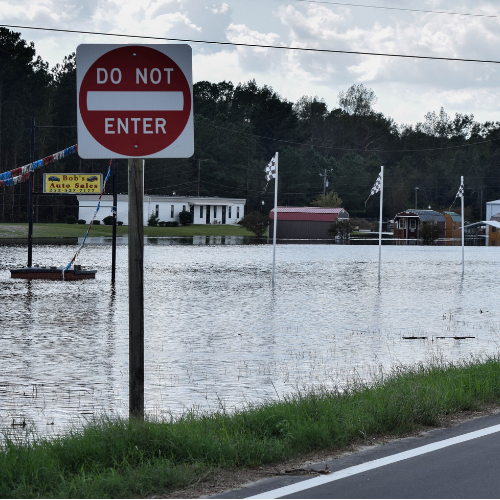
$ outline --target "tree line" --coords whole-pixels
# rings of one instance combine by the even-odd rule
[[[412,207],[448,210],[459,187],[461,174],[465,177],[466,220],[475,221],[484,217],[484,202],[499,198],[500,122],[477,123],[472,114],[457,114],[450,116],[442,109],[437,113],[430,110],[417,125],[397,124],[393,119],[373,109],[377,99],[373,91],[361,84],[356,84],[338,94],[338,106],[331,110],[319,96],[304,96],[294,103],[283,98],[270,87],[251,80],[243,83],[201,81],[194,84],[193,93],[195,152],[191,159],[149,159],[145,166],[145,193],[153,195],[228,196],[246,198],[246,212],[256,210],[267,214],[274,204],[274,180],[266,187],[264,169],[275,153],[279,152],[279,205],[308,206],[313,204],[342,205],[352,217],[378,218],[378,196],[373,196],[364,204],[383,164],[384,166],[384,218],[392,219],[396,213]],[[77,143],[76,60],[74,52],[52,68],[37,55],[33,43],[23,40],[19,33],[0,27],[0,174],[30,162],[30,118],[35,117],[35,161]],[[35,221],[62,221],[68,215],[77,213],[76,196],[42,195],[42,171],[35,173]],[[28,183],[0,189],[0,222],[23,222],[27,220]],[[107,174],[109,160],[84,160],[74,155],[47,167],[52,172]],[[125,160],[119,160],[118,192],[127,193],[127,166]],[[458,212],[461,205],[457,202],[451,207]]]

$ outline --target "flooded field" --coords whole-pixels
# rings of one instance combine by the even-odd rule
[[[381,277],[378,281],[378,247],[370,245],[278,245],[275,288],[271,286],[272,245],[249,245],[242,241],[179,241],[156,239],[145,245],[145,388],[146,412],[159,417],[178,414],[188,409],[212,410],[222,405],[228,410],[250,402],[259,402],[306,387],[342,385],[353,377],[369,380],[396,365],[428,362],[433,359],[456,360],[496,353],[500,350],[500,312],[498,306],[498,284],[499,250],[493,247],[465,247],[465,274],[462,278],[461,247],[384,246]],[[117,282],[111,285],[111,249],[106,238],[85,246],[78,263],[98,270],[97,279],[78,283],[11,280],[9,269],[26,265],[26,248],[21,246],[0,246],[0,430],[10,432],[34,426],[40,434],[63,432],[86,419],[103,414],[127,416],[128,410],[128,304],[127,245],[117,246]],[[75,246],[35,246],[32,261],[40,265],[65,265],[73,256]]]

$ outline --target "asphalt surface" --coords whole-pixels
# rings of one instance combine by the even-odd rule
[[[433,430],[418,437],[396,440],[385,445],[375,446],[327,462],[332,473],[314,478],[301,476],[278,476],[255,483],[244,488],[217,495],[212,498],[301,498],[305,499],[368,498],[500,498],[500,413],[470,420],[451,428]],[[324,470],[325,461],[312,467]]]

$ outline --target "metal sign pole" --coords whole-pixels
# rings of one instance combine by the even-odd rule
[[[33,234],[33,177],[34,173],[30,166],[29,185],[29,194],[28,221],[29,225],[28,230],[28,260],[27,267],[32,267],[32,256]],[[35,119],[33,116],[31,119],[30,162],[32,163],[34,162],[35,131]]]
[[[379,223],[379,256],[378,273],[378,277],[380,280],[381,264],[381,258],[382,236],[382,221],[383,199],[383,176],[384,168],[385,167],[381,166],[381,173],[380,196],[380,200]]]
[[[117,197],[118,175],[118,169],[117,162],[118,161],[114,160],[113,165],[114,170],[113,171],[113,222],[112,245],[112,282],[115,283],[116,269],[116,248],[117,226]]]
[[[461,208],[462,228],[462,235],[461,233],[462,241],[462,277],[464,274],[464,244],[465,240],[464,236],[464,194],[462,191],[461,200]],[[464,178],[465,177],[461,176],[461,186],[463,186]]]
[[[275,280],[275,273],[276,241],[278,210],[277,211],[278,193],[278,152],[276,152],[275,157],[275,197],[274,222],[273,231],[274,229],[273,236],[273,255],[272,278],[272,285],[274,288]]]
[[[128,166],[128,226],[129,290],[129,412],[132,417],[143,419],[144,415],[144,291],[143,268],[144,240],[143,217],[143,198],[144,190],[143,181],[144,159],[128,159]]]

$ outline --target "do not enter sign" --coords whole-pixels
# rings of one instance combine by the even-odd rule
[[[186,45],[81,45],[77,49],[78,129],[79,155],[84,158],[108,158],[112,157],[133,158],[176,158],[192,156],[194,149],[193,133],[191,47]]]

